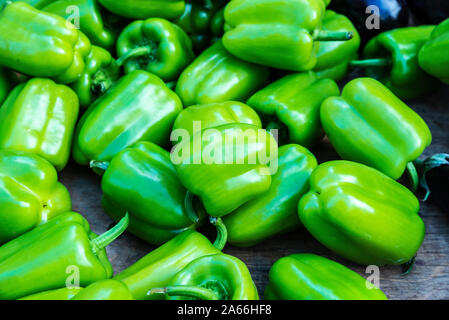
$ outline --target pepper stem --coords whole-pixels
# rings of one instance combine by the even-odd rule
[[[112,228],[96,238],[91,240],[91,245],[93,253],[96,255],[103,249],[111,243],[121,235],[125,231],[129,224],[129,216],[128,211],[123,218]]]
[[[340,32],[341,31],[334,31],[316,30],[313,34],[313,40],[318,41],[347,41],[352,39],[354,35],[352,32],[348,32],[344,31]]]
[[[228,234],[226,226],[223,222],[221,218],[217,217],[211,217],[213,216],[209,217],[210,223],[216,227],[217,231],[217,237],[214,243],[213,244],[217,249],[221,251],[225,247],[227,240]]]
[[[352,67],[366,68],[371,67],[386,67],[391,66],[392,62],[391,59],[387,58],[378,58],[374,59],[356,60],[350,61],[349,66]]]
[[[449,154],[439,153],[441,154],[436,154],[431,157],[424,160],[414,160],[414,164],[418,169],[421,173],[421,178],[419,184],[426,192],[426,194],[422,201],[426,202],[431,193],[431,191],[428,185],[426,180],[426,176],[427,172],[435,168],[439,167],[443,165],[449,165]]]
[[[116,60],[116,64],[120,67],[128,60],[134,58],[143,56],[151,53],[152,52],[152,48],[148,47],[144,46],[146,47],[138,47],[127,52],[121,56]]]
[[[411,188],[412,192],[416,192],[419,184],[419,178],[418,173],[415,166],[413,162],[409,162],[406,167],[406,171],[408,175],[411,186]]]
[[[192,222],[196,224],[197,223],[199,222],[199,216],[195,210],[193,204],[193,202],[195,195],[189,191],[187,191],[187,192],[184,199],[184,204],[186,212],[187,215]]]
[[[407,262],[402,265],[402,269],[403,271],[402,275],[406,275],[410,273],[413,268],[416,258],[416,254],[414,257]]]
[[[103,172],[104,172],[108,169],[110,162],[105,161],[101,161],[91,160],[89,164],[91,169],[98,169]]]
[[[199,300],[219,300],[218,296],[213,290],[198,286],[192,286],[174,285],[176,286],[171,286],[163,288],[155,288],[148,291],[147,295],[160,294],[165,294],[169,296],[183,296],[193,298]]]

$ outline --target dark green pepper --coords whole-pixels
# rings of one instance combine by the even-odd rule
[[[179,27],[171,22],[164,19],[156,18],[151,18],[144,21],[135,21],[125,28],[120,35],[118,39],[117,46],[118,64],[124,64],[125,73],[129,73],[135,70],[145,70],[158,76],[165,81],[175,80],[186,66],[194,59],[194,54],[192,50],[192,42],[186,33]]]
[[[355,272],[336,262],[313,254],[294,254],[277,260],[270,270],[269,277],[269,283],[264,294],[264,298],[268,300],[386,300],[387,298],[384,293],[373,285],[369,288],[366,280]]]
[[[110,278],[113,273],[112,267],[108,259],[104,248],[115,239],[126,229],[128,222],[127,216],[114,227],[100,236],[96,236],[90,230],[88,222],[79,214],[71,212],[60,215],[41,226],[3,245],[0,249],[0,299],[15,299],[39,292],[60,288],[66,285],[69,267],[78,270],[80,286],[84,287],[96,281]]]
[[[90,53],[91,45],[87,37],[76,29],[70,26],[64,18],[38,10],[23,2],[8,3],[0,11],[0,56],[0,64],[28,75],[40,77],[50,77],[61,83],[70,83],[77,80],[85,68],[84,59]]]
[[[132,19],[145,19],[153,17],[157,17],[169,19],[174,19],[180,16],[184,12],[185,6],[184,0],[128,0],[124,1],[112,0],[98,0],[106,9],[120,16]]]
[[[0,66],[0,104],[4,103],[3,102],[9,94],[12,89],[12,79],[10,79],[8,72],[4,68]]]
[[[105,171],[102,180],[102,189],[103,193],[102,204],[106,212],[116,220],[120,219],[128,212],[130,216],[130,224],[128,230],[137,236],[154,245],[161,245],[183,231],[197,227],[195,221],[193,223],[184,204],[187,191],[181,183],[177,176],[176,171],[170,160],[170,153],[155,144],[148,142],[139,142],[116,155],[110,163],[93,161],[90,167],[97,167]],[[200,208],[194,211],[199,212]]]
[[[179,272],[175,276],[167,287],[163,288],[155,288],[150,290],[150,294],[160,293],[165,294],[168,300],[187,300],[191,299],[196,300],[258,300],[259,298],[257,290],[247,266],[240,260],[232,256],[224,254],[213,254],[200,257],[192,261]]]
[[[422,47],[419,53],[419,66],[429,74],[439,78],[443,83],[449,84],[449,60],[448,56],[449,46],[449,18],[435,28],[427,42]]]
[[[70,88],[63,85],[59,85],[48,79],[33,78],[27,82],[19,85],[12,91],[0,109],[0,148],[31,152],[44,158],[53,164],[59,172],[67,165],[71,149],[72,138],[79,112],[79,104],[77,96]]]
[[[272,129],[278,129],[279,139],[280,143],[292,142],[305,146],[311,146],[321,138],[323,134],[320,122],[320,108],[323,101],[327,98],[333,96],[338,96],[340,92],[336,82],[330,79],[319,79],[315,73],[309,72],[288,75],[272,83],[265,88],[257,92],[247,100],[247,104],[257,111],[260,115],[267,130]]]
[[[309,179],[312,172],[317,165],[317,161],[311,152],[304,148],[298,145],[286,145],[279,148],[278,163],[278,170],[272,177],[271,185],[267,192],[256,198],[244,204],[230,214],[223,218],[223,222],[226,226],[228,233],[228,242],[234,245],[245,247],[254,245],[276,235],[291,231],[296,229],[301,225],[297,215],[297,205],[300,199],[305,193],[309,191]]]
[[[69,193],[65,187],[59,182],[56,170],[48,161],[34,154],[24,152],[7,150],[0,150],[0,205],[1,209],[0,218],[0,244],[13,239],[30,230],[40,225],[45,223],[59,214],[64,213],[71,210],[71,201]]]
[[[351,61],[351,66],[360,66],[365,68],[366,75],[380,81],[401,99],[413,99],[427,94],[438,88],[438,81],[424,72],[420,67],[418,63],[418,54],[421,48],[431,36],[434,26],[421,26],[396,29],[382,33],[371,40],[366,46],[364,50],[364,58],[367,60]]]
[[[119,280],[126,284],[130,290],[134,298],[138,300],[155,299],[161,299],[165,296],[157,293],[148,295],[149,288],[159,288],[168,286],[178,272],[179,272],[192,261],[203,256],[220,253],[224,243],[217,244],[218,249],[212,245],[206,237],[199,233],[191,230],[188,230],[178,235],[174,238],[151,252],[129,267],[114,277],[115,280]]]
[[[105,48],[110,49],[112,48],[115,42],[116,35],[104,26],[102,15],[100,10],[100,6],[96,0],[59,0],[55,1],[53,0],[50,4],[42,8],[41,10],[55,14],[67,19],[71,17],[75,14],[80,14],[77,18],[79,21],[79,29],[91,40],[92,44]],[[76,11],[71,11],[70,8],[75,8],[72,6],[76,6]]]
[[[267,68],[242,61],[234,57],[227,52],[219,40],[195,59],[182,73],[177,83],[176,90],[182,101],[185,107],[198,104],[204,104],[216,102],[221,102],[234,100],[239,101],[243,101],[265,84],[268,79],[269,71]]]
[[[78,124],[73,143],[73,157],[79,164],[86,165],[92,160],[103,161],[110,161],[114,155],[135,143],[141,141],[150,141],[161,145],[168,144],[171,127],[177,115],[182,109],[182,105],[177,95],[168,88],[161,79],[147,72],[136,70],[122,77],[114,86],[98,99],[94,103],[84,114]]]

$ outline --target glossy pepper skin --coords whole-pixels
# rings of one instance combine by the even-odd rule
[[[225,8],[224,16],[226,21],[223,42],[224,46],[230,53],[243,60],[279,69],[284,69],[294,71],[305,71],[313,69],[317,63],[316,55],[318,48],[318,35],[325,11],[325,3],[321,0],[255,0],[251,1],[241,0],[232,0]]]
[[[186,33],[179,27],[175,24],[167,20],[159,18],[151,18],[146,20],[134,21],[123,30],[118,39],[117,46],[117,54],[120,62],[124,64],[125,73],[129,73],[135,70],[145,70],[156,75],[165,81],[175,80],[186,66],[193,60],[195,56],[192,50],[192,42]]]
[[[265,129],[274,128],[279,129],[279,139],[280,143],[290,142],[299,144],[305,146],[310,146],[314,144],[321,138],[323,134],[320,122],[320,107],[322,103],[326,98],[339,95],[340,91],[335,81],[328,79],[321,79],[313,72],[306,72],[288,75],[272,83],[249,98],[247,104],[259,113],[263,121]]]
[[[85,68],[81,74],[78,80],[71,84],[71,86],[79,98],[80,106],[86,108],[107,91],[118,79],[120,75],[119,68],[116,62],[108,51],[98,46],[93,46],[89,54],[86,58]]]
[[[188,230],[178,235],[174,238],[151,252],[129,267],[114,277],[115,280],[119,280],[126,284],[130,290],[134,298],[138,300],[157,299],[165,297],[160,294],[147,295],[149,289],[164,287],[170,284],[175,275],[179,272],[192,261],[202,256],[221,253],[220,251],[211,244],[208,239],[201,234],[192,230]]]
[[[25,83],[18,85],[10,94],[0,109],[0,121],[2,125],[0,129],[0,148],[9,149],[34,153],[46,159],[60,172],[66,166],[69,159],[73,134],[79,111],[79,103],[76,94],[68,87],[64,85],[59,85],[48,79],[34,78]]]
[[[420,23],[425,23],[436,24],[440,23],[449,17],[449,2],[445,0],[435,0],[431,1],[425,0],[406,0],[409,7],[413,13]]]
[[[438,84],[437,80],[425,73],[420,67],[418,63],[418,54],[422,46],[426,43],[435,27],[433,26],[422,26],[418,27],[413,27],[401,28],[385,32],[372,39],[366,46],[364,50],[364,59],[385,59],[389,63],[383,67],[376,67],[366,68],[366,75],[380,81],[401,99],[413,99],[428,94],[437,88]]]
[[[46,160],[34,154],[24,152],[7,150],[0,150],[0,244],[13,239],[30,230],[44,223],[60,214],[71,210],[71,201],[69,193],[65,187],[58,180],[57,173],[53,166]]]
[[[195,228],[197,223],[191,221],[184,204],[187,191],[181,183],[177,176],[176,170],[170,160],[170,153],[155,144],[148,142],[140,142],[124,150],[114,157],[110,163],[99,163],[99,167],[106,167],[102,180],[102,205],[106,212],[115,220],[119,220],[128,212],[130,216],[129,231],[144,240],[155,245],[161,245],[183,231]],[[93,163],[91,167],[97,165]]]
[[[310,192],[301,199],[298,207],[299,217],[302,223],[313,236],[324,245],[345,258],[359,264],[380,266],[388,264],[397,265],[406,263],[414,257],[424,239],[425,227],[419,215],[419,201],[407,188],[378,171],[364,165],[348,161],[341,160],[323,163],[315,169],[311,176],[310,183]]]
[[[60,289],[45,291],[21,298],[18,300],[134,300],[129,290],[126,285],[119,281],[108,279],[98,281],[91,284],[85,288],[75,287],[65,287]]]
[[[409,12],[407,4],[405,0],[332,0],[330,4],[329,9],[333,10],[346,16],[352,21],[359,32],[364,44],[379,33],[398,28],[408,26],[409,22]],[[376,6],[379,10],[379,29],[374,28],[370,29],[367,28],[367,21],[370,26],[374,21],[369,17],[373,18],[377,12],[372,10],[368,10],[368,6]]]
[[[176,168],[179,177],[184,186],[193,194],[200,198],[208,215],[215,217],[221,217],[230,213],[248,201],[264,193],[269,189],[271,182],[271,171],[274,167],[273,156],[277,154],[277,144],[272,135],[253,125],[238,123],[233,123],[205,129],[187,137],[177,144],[172,152],[172,161]]]
[[[132,19],[144,19],[152,17],[158,17],[168,19],[174,19],[180,16],[184,12],[185,6],[185,0],[128,0],[124,1],[110,0],[98,0],[102,6],[117,15]]]
[[[244,204],[233,212],[222,219],[226,226],[228,234],[228,242],[233,245],[241,247],[246,247],[255,245],[271,237],[297,229],[300,225],[297,213],[297,205],[300,199],[305,193],[309,191],[309,179],[312,172],[317,165],[317,161],[313,154],[305,148],[301,146],[292,144],[280,147],[278,153],[278,170],[272,177],[272,181],[269,190],[260,196]]]
[[[348,83],[343,90],[341,97],[330,97],[323,102],[320,113],[321,122],[328,137],[338,154],[344,159],[362,163],[377,169],[396,180],[402,175],[408,163],[418,158],[431,142],[431,133],[423,119],[378,81],[370,78],[358,78]]]
[[[226,102],[197,105],[191,106],[183,110],[177,117],[174,123],[172,131],[180,129],[186,130],[191,135],[192,135],[203,129],[215,127],[222,125],[236,123],[243,123],[253,125],[261,128],[262,124],[260,119],[255,110],[243,103],[235,101],[226,101]],[[193,122],[198,122],[201,126],[195,127]]]
[[[168,88],[161,79],[147,72],[136,70],[124,76],[107,92],[94,102],[79,121],[75,135],[73,147],[73,157],[79,164],[86,165],[92,160],[103,161],[108,161],[120,151],[139,141],[148,141],[163,145],[168,143],[171,127],[177,115],[182,109],[182,105],[177,95]]]
[[[107,29],[104,24],[102,14],[100,10],[100,6],[97,0],[56,0],[58,1],[53,1],[48,5],[42,8],[43,11],[52,13],[60,16],[65,19],[72,18],[74,14],[79,14],[79,20],[74,20],[79,22],[80,30],[89,38],[92,44],[108,49],[112,48],[116,39],[116,36],[113,31]],[[70,10],[71,6],[76,6],[77,10],[78,11]],[[73,19],[68,21],[74,22]]]
[[[24,2],[36,8],[37,9],[41,9],[53,2],[57,1],[55,0],[0,0],[0,5],[4,5],[7,1],[14,2]]]
[[[360,45],[360,37],[358,32],[351,21],[345,16],[337,13],[331,10],[326,10],[322,23],[321,30],[334,32],[345,31],[353,32],[353,38],[347,41],[330,41],[320,42],[318,51],[316,54],[317,62],[313,70],[320,79],[329,78],[338,81],[343,79],[347,75],[350,61],[357,58],[358,52]]]
[[[26,296],[19,299],[17,300],[39,300],[37,301],[44,300],[70,300],[83,290],[83,288],[79,287],[66,287],[58,289],[45,291]]]
[[[386,300],[387,298],[381,290],[375,287],[368,289],[366,280],[355,272],[338,263],[323,257],[312,254],[293,254],[276,261],[270,270],[269,277],[269,283],[265,291],[264,298],[268,300]]]
[[[12,89],[12,79],[10,79],[7,71],[2,67],[0,67],[0,105],[4,101],[9,94]]]
[[[74,296],[71,300],[134,300],[129,289],[128,289],[126,285],[119,281],[110,279],[105,280],[101,280],[91,284]]]
[[[84,60],[90,51],[91,44],[87,37],[76,29],[68,26],[66,20],[61,17],[38,10],[21,1],[5,5],[0,12],[0,25],[4,26],[0,31],[0,64],[28,75],[39,77],[50,77],[61,83],[70,83],[78,79],[85,67]]]
[[[185,107],[193,105],[229,101],[244,101],[252,94],[263,86],[268,79],[269,71],[267,68],[239,60],[227,52],[220,41],[219,41],[200,54],[182,73],[177,83],[176,92],[181,99]]]
[[[435,28],[431,35],[429,40],[422,47],[419,53],[419,64],[422,69],[431,75],[438,78],[444,83],[449,84],[449,60],[448,56],[449,44],[449,18]]]
[[[88,222],[79,214],[72,212],[67,212],[56,217],[45,224],[3,245],[0,249],[0,299],[15,299],[39,292],[60,288],[66,285],[68,275],[66,270],[70,266],[77,266],[80,274],[79,282],[82,287],[86,286],[96,281],[110,278],[114,272],[106,255],[105,247],[123,232],[127,225],[126,218],[112,229],[100,236],[96,236],[90,230]]]
[[[192,261],[179,272],[170,282],[169,286],[161,289],[152,289],[151,292],[161,292],[165,293],[168,300],[258,300],[259,298],[257,290],[247,266],[240,260],[232,256],[220,253],[200,257]]]

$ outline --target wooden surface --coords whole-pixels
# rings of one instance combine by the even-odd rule
[[[426,234],[424,242],[418,254],[415,266],[411,273],[405,276],[401,275],[402,271],[400,266],[389,266],[380,268],[380,287],[390,299],[449,299],[449,210],[445,213],[427,202],[421,205],[421,214],[426,225]],[[268,272],[272,264],[278,259],[289,254],[305,252],[318,254],[335,259],[362,275],[366,277],[365,268],[351,263],[343,259],[339,258],[312,238],[306,230],[302,229],[295,232],[274,238],[254,247],[246,249],[238,249],[228,245],[223,251],[243,260],[248,265],[261,297],[268,280]],[[101,194],[100,183],[100,177],[91,172],[88,168],[78,166],[72,163],[61,174],[61,180],[68,188],[72,196],[73,209],[83,214],[89,221],[94,232],[101,233],[111,226],[112,221],[104,212],[100,203]],[[449,88],[440,90],[429,98],[408,102],[409,105],[423,117],[431,129],[433,136],[433,143],[425,152],[423,156],[427,156],[438,152],[449,152]],[[154,248],[130,234],[126,233],[107,248],[108,254],[116,273],[131,265]],[[320,145],[312,150],[320,162],[339,158],[327,142],[323,141]],[[213,233],[210,229],[205,231],[212,239]]]

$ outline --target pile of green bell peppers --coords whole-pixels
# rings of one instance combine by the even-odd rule
[[[425,225],[419,214],[419,202],[414,193],[419,178],[414,165],[433,139],[426,122],[403,101],[429,95],[442,83],[449,84],[449,19],[438,25],[403,27],[384,31],[369,39],[357,31],[358,23],[337,11],[328,10],[329,0],[131,0],[13,0],[0,3],[0,299],[47,300],[136,300],[157,299],[258,300],[260,295],[249,268],[242,260],[223,252],[224,246],[251,247],[284,233],[308,231],[317,241],[342,258],[363,265],[402,265],[412,262],[425,238]],[[310,253],[285,256],[272,264],[264,299],[387,299],[378,287],[367,288],[364,279],[340,263]],[[57,177],[72,159],[101,177],[102,208],[117,224],[100,236],[92,232],[86,217],[73,211],[69,191]],[[156,248],[115,276],[104,248],[126,230]],[[340,158],[319,164],[313,152],[325,136]],[[80,275],[78,283],[67,286],[67,267],[78,266]],[[216,227],[217,237],[212,242],[199,231],[209,222]],[[397,181],[406,171],[411,177],[410,190]],[[354,72],[363,72],[364,77],[354,77]],[[76,7],[77,14],[66,9]]]

